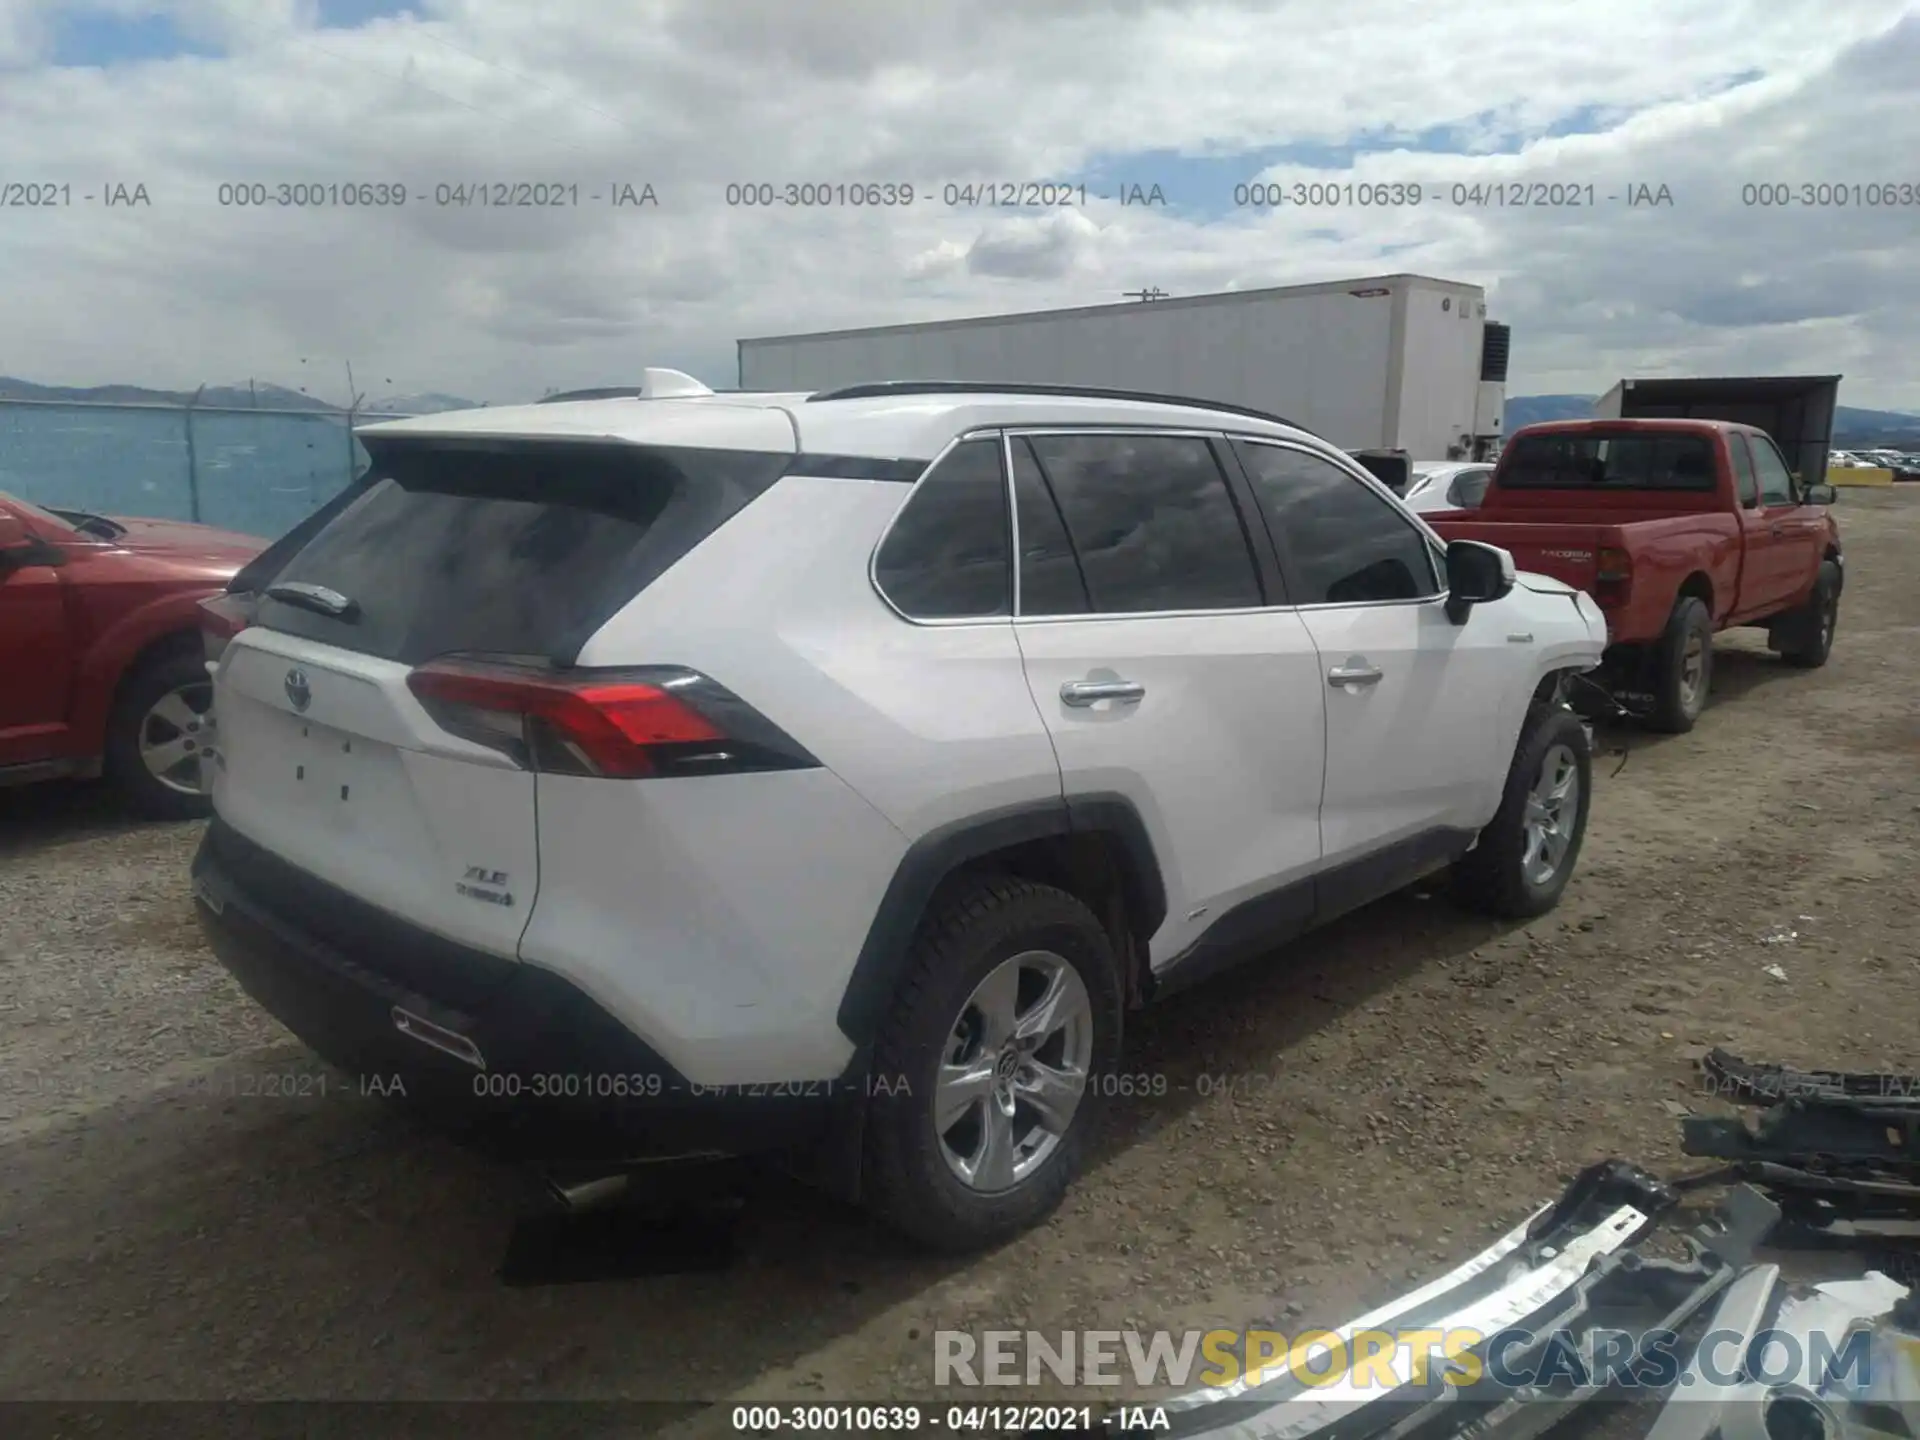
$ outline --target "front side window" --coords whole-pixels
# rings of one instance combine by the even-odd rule
[[[1011,544],[1000,443],[995,439],[977,439],[959,443],[919,483],[882,542],[875,561],[875,577],[881,591],[902,614],[914,619],[984,618],[1011,615]]]
[[[1095,613],[1112,614],[1258,607],[1265,603],[1249,542],[1223,472],[1205,438],[1167,435],[1040,434],[1027,437],[1042,477],[1056,501]],[[1023,611],[1042,614],[1023,594]]]
[[[1796,504],[1795,489],[1790,471],[1770,440],[1765,436],[1755,435],[1748,437],[1754,466],[1759,483],[1761,503],[1770,507]]]
[[[1439,593],[1431,547],[1424,534],[1362,481],[1319,455],[1288,447],[1249,441],[1238,446],[1270,525],[1274,540],[1290,556],[1301,583],[1300,604],[1344,604],[1420,599]]]

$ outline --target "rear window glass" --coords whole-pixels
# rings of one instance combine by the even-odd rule
[[[1584,489],[1712,492],[1716,484],[1713,445],[1707,437],[1696,435],[1659,435],[1644,433],[1610,434],[1547,434],[1516,437],[1506,448],[1498,471],[1502,489]]]
[[[606,620],[780,476],[792,457],[784,454],[571,443],[454,446],[443,443],[380,446],[363,490],[272,577],[274,585],[298,582],[335,591],[356,603],[359,612],[347,620],[263,596],[257,619],[271,628],[412,665],[459,650],[543,658],[565,665]]]

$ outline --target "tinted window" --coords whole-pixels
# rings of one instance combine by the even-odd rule
[[[1712,443],[1705,436],[1623,432],[1614,434],[1554,434],[1522,435],[1510,442],[1501,460],[1500,483],[1506,489],[1634,489],[1711,492],[1717,483]]]
[[[1465,509],[1478,508],[1482,502],[1491,478],[1491,472],[1488,468],[1463,472],[1454,479],[1449,489],[1448,502],[1456,508]]]
[[[1421,598],[1438,592],[1430,547],[1424,535],[1389,503],[1355,477],[1318,455],[1278,446],[1245,442],[1240,449],[1271,525],[1275,541],[1288,551],[1302,580],[1301,604],[1354,603]]]
[[[437,441],[379,444],[367,482],[270,580],[323,586],[357,602],[358,614],[346,620],[263,597],[258,619],[271,628],[410,664],[458,650],[539,657],[569,664],[588,637],[646,586],[780,477],[790,455],[573,443],[491,443],[463,445]]]
[[[1051,486],[1083,570],[1093,609],[1104,614],[1261,606],[1264,602],[1251,550],[1224,477],[1205,439],[1173,436],[1032,436],[1032,450]]]
[[[1005,483],[998,440],[972,440],[956,446],[919,485],[890,530],[875,560],[876,577],[883,592],[903,614],[920,619],[991,617],[1011,614],[1011,570]]]
[[[1759,484],[1762,505],[1787,505],[1795,503],[1794,484],[1788,468],[1770,441],[1764,436],[1748,436],[1753,462]]]
[[[1086,613],[1091,607],[1078,560],[1055,501],[1043,477],[1028,440],[1018,436],[1012,441],[1014,490],[1020,554],[1020,613],[1039,616]]]
[[[1741,506],[1751,507],[1757,502],[1758,486],[1753,463],[1745,436],[1730,433],[1727,438],[1735,474],[1737,493]]]

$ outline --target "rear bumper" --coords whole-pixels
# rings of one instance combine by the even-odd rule
[[[216,818],[191,866],[197,913],[213,953],[251,996],[326,1061],[355,1077],[364,1092],[396,1097],[456,1137],[501,1158],[561,1167],[609,1166],[675,1157],[732,1156],[803,1149],[818,1143],[837,1117],[856,1112],[863,1088],[858,1082],[803,1082],[788,1086],[710,1086],[691,1083],[578,988],[549,970],[476,954],[474,973],[496,977],[488,986],[431,985],[432,970],[417,963],[425,950],[446,961],[447,942],[390,917],[377,945],[357,944],[351,954],[293,916],[259,881],[258,851]],[[329,888],[303,874],[303,900]],[[358,903],[341,894],[343,909]]]

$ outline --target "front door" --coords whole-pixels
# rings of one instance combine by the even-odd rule
[[[20,563],[19,557],[0,557],[0,766],[36,761],[63,754],[72,666],[71,643],[60,570],[45,563]],[[0,500],[0,514],[19,520],[35,535],[28,521]]]
[[[1816,508],[1802,503],[1799,490],[1783,458],[1767,436],[1756,434],[1749,436],[1760,493],[1760,506],[1768,531],[1765,611],[1776,611],[1799,601],[1809,588],[1824,550],[1826,531]]]
[[[1496,808],[1514,736],[1508,734],[1502,698],[1510,689],[1511,653],[1533,637],[1509,633],[1507,606],[1475,606],[1464,626],[1447,621],[1436,547],[1402,512],[1363,480],[1316,452],[1277,442],[1237,441],[1318,656],[1328,742],[1321,825],[1324,860],[1321,912],[1337,913],[1405,883],[1460,850]]]

